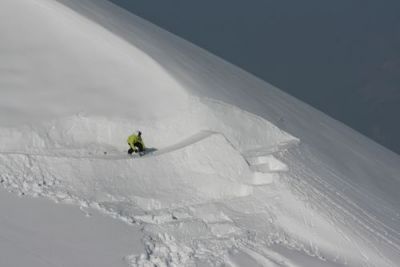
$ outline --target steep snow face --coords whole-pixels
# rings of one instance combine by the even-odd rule
[[[397,194],[400,187],[400,158],[335,121],[256,78],[188,43],[102,0],[5,0],[0,3],[0,53],[3,59],[0,63],[0,141],[0,182],[10,191],[27,194],[47,196],[56,200],[75,203],[83,207],[95,207],[127,222],[140,224],[143,230],[146,253],[126,257],[132,266],[219,266],[395,266],[400,260],[400,199]],[[141,158],[127,158],[126,137],[135,129],[141,129],[147,146],[156,150]]]
[[[0,17],[0,26],[1,40],[0,47],[1,59],[0,63],[2,96],[0,100],[1,110],[6,114],[0,117],[0,123],[16,125],[20,122],[28,122],[70,115],[71,113],[84,112],[91,114],[144,119],[163,117],[173,114],[186,104],[186,94],[181,86],[156,62],[143,52],[111,33],[72,11],[51,0],[39,1],[7,0],[1,2]]]

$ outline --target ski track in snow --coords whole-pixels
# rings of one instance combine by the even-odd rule
[[[320,178],[323,174],[308,173],[298,173],[290,177],[290,180],[286,180],[297,193],[305,197],[310,204],[316,206],[321,210],[327,210],[330,220],[334,221],[336,225],[345,225],[349,223],[361,226],[360,229],[353,229],[361,240],[368,243],[371,247],[375,247],[377,254],[383,256],[378,248],[366,238],[364,240],[363,236],[372,235],[379,239],[384,243],[391,247],[395,251],[399,251],[400,232],[397,231],[384,224],[367,213],[369,212],[359,206],[347,196],[345,192],[342,193],[336,189],[339,188],[362,194],[369,194],[366,192],[362,192],[356,187],[348,183],[337,174],[329,168],[326,168],[326,173],[322,176],[329,177],[341,185],[335,188],[329,185],[325,180]],[[319,160],[314,158],[313,162],[303,162],[302,158],[313,159],[311,154],[305,157],[303,152],[301,156],[297,150],[287,159],[294,163],[298,162],[303,165],[318,164]],[[365,264],[367,264],[369,257],[369,253],[363,251],[362,248],[357,246],[357,242],[349,239],[348,235],[342,232],[341,235],[354,244],[365,259]],[[302,177],[307,177],[311,178],[307,182],[301,181]],[[296,169],[303,170],[298,165]],[[314,194],[304,194],[311,191]],[[312,195],[314,199],[308,199]],[[386,263],[391,264],[388,260]]]
[[[1,175],[2,182],[8,189],[48,196],[58,201],[74,202],[82,206],[96,207],[102,211],[127,222],[142,224],[144,233],[149,237],[144,243],[146,247],[146,255],[130,256],[128,260],[132,266],[145,266],[149,264],[162,265],[182,265],[189,266],[204,261],[211,265],[218,265],[227,262],[235,263],[235,257],[226,259],[228,253],[244,253],[253,260],[260,266],[301,266],[293,263],[290,259],[264,247],[274,244],[284,244],[294,250],[302,251],[307,255],[326,261],[334,262],[335,257],[329,246],[308,244],[309,234],[303,236],[293,233],[297,238],[289,237],[285,232],[291,232],[292,223],[285,230],[285,223],[276,223],[281,215],[274,209],[270,209],[275,205],[285,207],[285,197],[297,202],[297,196],[305,205],[301,209],[306,209],[300,220],[314,230],[313,218],[305,215],[315,209],[328,210],[328,221],[334,221],[336,225],[342,224],[346,227],[346,220],[352,219],[351,225],[361,225],[353,230],[360,240],[349,239],[349,235],[342,231],[340,227],[332,227],[347,243],[361,254],[367,265],[371,251],[364,251],[358,244],[366,241],[362,238],[366,231],[399,250],[397,244],[386,237],[388,233],[375,228],[376,221],[350,201],[332,191],[335,201],[329,197],[329,184],[323,182],[318,175],[301,172],[307,164],[297,160],[303,158],[298,154],[299,142],[293,142],[291,146],[277,144],[275,149],[265,149],[272,152],[261,154],[262,149],[246,152],[244,157],[223,134],[212,131],[201,131],[196,134],[182,140],[173,145],[162,148],[145,157],[131,159],[121,155],[91,156],[74,155],[70,152],[47,153],[43,151],[39,153],[17,152],[0,152],[0,157],[28,157],[28,170],[34,168],[36,164],[35,159],[48,158],[62,159],[68,162],[74,160],[87,160],[91,162],[104,161],[117,161],[133,163],[132,168],[139,161],[157,160],[157,157],[168,156],[177,153],[185,153],[185,149],[198,144],[202,146],[204,141],[214,136],[221,136],[232,149],[230,153],[237,153],[247,165],[250,175],[242,183],[254,186],[255,192],[244,198],[240,197],[236,200],[223,197],[218,199],[203,200],[196,204],[187,203],[179,207],[173,205],[169,208],[163,208],[155,199],[153,204],[142,200],[136,203],[107,197],[100,202],[83,198],[59,185],[64,182],[54,177],[53,181],[40,183],[36,185],[30,182],[32,173],[24,174],[26,178],[20,183],[14,183],[9,176]],[[264,225],[259,229],[248,229],[243,214],[257,224]],[[316,177],[316,188],[308,181],[300,181],[306,177]],[[348,255],[342,258],[357,265],[357,261]],[[381,255],[379,248],[375,248],[377,255]],[[147,208],[143,210],[141,204],[146,203]],[[344,203],[337,202],[339,195]],[[385,264],[391,265],[390,261],[383,260]],[[316,199],[310,200],[309,193]],[[53,186],[62,190],[54,191]],[[393,236],[400,236],[395,231]],[[258,215],[264,213],[267,217]],[[283,162],[290,162],[289,166]],[[38,176],[45,176],[43,172]]]
[[[279,173],[287,171],[287,166],[272,155],[270,151],[278,151],[290,147],[278,144],[282,138],[283,144],[288,143],[284,136],[277,138],[278,143],[272,145],[271,141],[264,149],[258,146],[254,151],[248,149],[243,154],[226,135],[232,136],[228,128],[218,128],[222,125],[218,123],[209,130],[202,130],[169,146],[165,146],[142,157],[129,158],[124,152],[116,153],[114,148],[104,156],[99,148],[97,154],[87,155],[90,151],[86,149],[52,148],[44,147],[39,149],[11,150],[12,145],[7,144],[8,150],[0,150],[0,158],[4,164],[1,169],[1,183],[10,191],[37,196],[46,196],[57,201],[79,204],[84,212],[87,207],[96,208],[128,223],[140,223],[149,239],[143,243],[147,246],[147,255],[127,257],[132,266],[144,266],[148,264],[169,265],[191,265],[198,261],[214,259],[207,264],[215,265],[223,262],[228,248],[235,247],[237,243],[234,239],[243,235],[246,230],[239,228],[231,218],[219,210],[219,206],[226,200],[251,194],[251,188],[270,184],[279,178]],[[185,172],[192,177],[193,191],[188,194],[176,192],[174,188],[169,192],[168,185],[163,185],[163,177],[157,182],[153,175],[140,179],[141,175],[148,175],[150,168],[161,169],[168,165],[170,170],[176,163],[178,172]],[[60,141],[46,139],[58,138],[59,134],[39,134],[47,130],[38,130],[38,133],[28,134],[33,136],[34,143],[58,144]],[[117,184],[111,185],[117,176],[134,186],[132,192],[127,185],[118,189]],[[67,126],[60,129],[67,129],[68,135],[77,136],[73,131],[81,132],[81,126]],[[176,194],[178,199],[165,206],[165,201],[170,199],[162,194]],[[187,227],[187,237],[177,238],[176,230]],[[91,119],[78,117],[73,120],[76,125],[89,123]],[[187,182],[172,177],[180,174],[172,173],[171,183],[177,186]],[[190,240],[200,247],[195,250],[185,243]],[[149,187],[155,182],[162,185],[157,189]],[[208,184],[203,181],[207,175],[211,175]],[[180,165],[190,163],[187,170]],[[18,148],[21,142],[13,140]],[[159,200],[153,191],[159,191]],[[215,131],[219,129],[224,129],[225,133]],[[270,132],[276,131],[272,125],[270,129]],[[132,176],[128,173],[133,171],[137,171]],[[126,167],[126,172],[121,170],[122,166]],[[208,205],[214,207],[212,213]],[[169,176],[168,171],[162,174]],[[243,145],[236,142],[237,147]],[[147,195],[154,197],[145,199]],[[214,102],[210,105],[220,105]],[[110,192],[110,186],[115,188]],[[210,247],[216,246],[213,251]]]
[[[172,145],[160,149],[140,158],[129,158],[125,155],[82,155],[73,150],[26,151],[0,151],[0,158],[10,167],[2,168],[1,182],[8,189],[23,194],[44,195],[58,201],[77,203],[84,211],[86,207],[93,207],[130,223],[138,223],[144,225],[144,230],[150,238],[145,242],[148,252],[148,256],[130,257],[132,266],[143,266],[147,264],[165,264],[190,265],[202,260],[213,258],[215,262],[210,264],[222,263],[226,253],[225,242],[232,243],[227,247],[235,247],[237,243],[234,239],[243,235],[245,230],[237,227],[234,221],[227,215],[220,211],[219,205],[224,205],[225,198],[222,194],[217,199],[203,200],[194,205],[189,202],[180,207],[162,208],[157,200],[145,200],[139,198],[138,202],[131,202],[121,195],[115,195],[108,193],[96,201],[96,196],[85,199],[86,194],[80,195],[79,191],[74,191],[74,185],[64,179],[57,176],[57,172],[51,172],[54,168],[59,169],[56,164],[78,164],[78,168],[83,168],[82,161],[88,160],[89,165],[98,168],[97,162],[103,165],[121,163],[131,165],[135,168],[139,162],[145,162],[148,168],[160,157],[170,158],[173,162],[177,157],[176,153],[184,155],[187,160],[192,161],[186,151],[189,148],[199,146],[193,153],[197,153],[207,161],[211,160],[215,166],[217,158],[212,157],[214,151],[201,148],[211,141],[219,149],[227,148],[230,154],[237,154],[239,160],[247,170],[246,180],[237,181],[247,187],[269,185],[279,178],[279,172],[287,172],[287,166],[272,155],[253,156],[260,153],[258,148],[256,153],[246,151],[251,157],[244,157],[234,146],[224,134],[209,130],[199,132]],[[200,247],[194,251],[185,246],[183,240],[176,239],[176,226],[181,231],[183,227],[188,227],[187,233],[189,240],[193,240]],[[27,162],[22,164],[23,168],[19,167],[12,168],[19,162]],[[214,251],[207,248],[213,244],[217,245]],[[192,236],[192,231],[196,232],[204,228],[198,235]],[[214,212],[210,211],[209,205],[215,207]],[[209,191],[215,185],[206,186]],[[104,190],[95,185],[95,190]],[[228,176],[224,179],[232,180],[232,176]],[[275,174],[276,178],[271,178],[270,174]],[[98,176],[96,184],[101,182]],[[88,182],[83,182],[79,188],[83,186]],[[236,196],[232,195],[226,201]],[[144,204],[147,208],[142,210]],[[228,189],[231,194],[233,189]],[[164,253],[159,255],[160,251]]]
[[[37,152],[29,151],[0,151],[0,155],[17,155],[43,157],[65,158],[84,159],[95,159],[118,160],[130,160],[134,159],[138,160],[161,155],[167,153],[184,148],[185,147],[200,141],[214,134],[219,134],[211,131],[202,131],[192,136],[173,145],[160,149],[148,148],[149,152],[142,156],[141,157],[135,154],[131,156],[127,155],[127,152],[123,151],[119,153],[109,153],[105,150],[106,154],[93,154],[89,151],[84,151],[88,154],[83,154],[73,150],[63,150],[59,149],[58,151],[35,151]]]
[[[44,196],[56,201],[75,204],[90,217],[89,209],[94,208],[127,223],[141,225],[145,254],[125,256],[130,266],[316,266],[395,267],[400,261],[400,218],[398,204],[398,158],[338,123],[258,79],[198,48],[102,0],[3,0],[0,5],[1,53],[6,55],[0,66],[7,74],[0,77],[1,92],[0,109],[6,116],[0,117],[0,184],[9,191],[23,195]],[[126,138],[135,129],[142,129],[146,144],[160,148],[142,157],[129,158],[126,154]],[[39,261],[48,261],[43,255],[38,254]]]

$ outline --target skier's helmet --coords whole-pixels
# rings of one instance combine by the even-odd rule
[[[140,137],[142,133],[141,133],[140,129],[139,131],[137,131],[138,136]]]

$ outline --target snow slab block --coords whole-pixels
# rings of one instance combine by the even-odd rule
[[[277,173],[270,173],[254,172],[250,183],[253,185],[264,185],[271,184],[274,180],[279,178],[279,174]]]
[[[283,172],[288,171],[288,166],[284,163],[272,155],[269,155],[265,156],[253,157],[247,158],[247,161],[253,170],[261,172],[279,172],[279,171]]]

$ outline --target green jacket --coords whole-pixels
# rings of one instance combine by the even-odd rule
[[[142,144],[143,148],[145,148],[145,146],[143,141],[141,137],[135,134],[133,134],[128,137],[127,142],[129,145],[129,146],[133,148],[135,143],[139,143]]]

